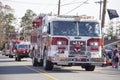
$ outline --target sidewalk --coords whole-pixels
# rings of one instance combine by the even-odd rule
[[[111,72],[109,73],[114,72],[118,72],[120,75],[120,65],[118,69],[116,69],[111,66],[105,66],[107,67],[102,67],[99,69],[106,71],[107,72]]]
[[[96,67],[99,68],[95,71],[102,74],[115,75],[120,75],[120,67],[119,65],[119,69],[112,68],[112,66],[108,66],[104,67]]]

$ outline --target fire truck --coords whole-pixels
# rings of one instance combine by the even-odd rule
[[[22,58],[26,58],[29,57],[30,49],[30,42],[28,41],[21,41],[20,43],[16,44],[16,48],[15,51],[16,49],[15,54],[15,61],[21,61]]]
[[[100,22],[92,18],[94,17],[90,16],[58,16],[44,15],[42,14],[33,20],[33,27],[34,29],[31,34],[31,51],[30,56],[31,54],[32,62],[33,66],[44,66],[42,67],[46,70],[52,70],[54,67],[54,65],[63,66],[80,66],[86,70],[87,71],[94,71],[95,67],[99,65],[101,65],[105,62],[102,53],[102,40],[101,27]]]

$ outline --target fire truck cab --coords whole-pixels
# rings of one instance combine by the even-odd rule
[[[102,42],[101,27],[99,21],[92,19],[88,19],[91,16],[54,16],[42,15],[38,15],[40,16],[33,20],[33,25],[34,29],[32,33],[31,34],[31,53],[33,66],[43,66],[45,70],[52,70],[54,67],[54,65],[65,66],[81,66],[83,69],[84,67],[86,71],[94,71],[96,65],[101,65],[104,63],[104,59],[102,53]],[[86,18],[86,19],[82,19],[82,17]]]

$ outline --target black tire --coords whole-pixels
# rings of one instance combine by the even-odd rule
[[[13,58],[13,56],[11,55],[9,55],[9,58]]]
[[[44,65],[43,65],[45,70],[52,70],[53,69],[53,64],[51,63],[51,61],[46,60],[46,62],[44,62]],[[46,65],[45,65],[46,64]]]
[[[32,60],[32,65],[35,67],[37,67],[38,63],[36,58],[33,57]]]
[[[21,57],[17,54],[15,56],[15,61],[21,61]]]
[[[53,68],[53,63],[51,61],[47,60],[46,51],[45,49],[45,51],[44,55],[45,53],[43,61],[43,66],[45,70],[52,70]]]
[[[86,67],[85,65],[85,70],[88,71],[94,71],[95,67],[94,65],[87,65]]]
[[[21,61],[21,57],[19,55],[17,59],[19,60],[17,61]]]
[[[17,61],[17,57],[15,57],[15,61]]]
[[[43,66],[43,60],[42,58],[38,64],[38,66]]]

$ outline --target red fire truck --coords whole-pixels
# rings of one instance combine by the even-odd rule
[[[29,57],[30,49],[30,42],[27,41],[23,41],[18,44],[16,46],[15,59],[15,61],[21,61],[22,58],[26,58]]]
[[[96,65],[101,65],[104,63],[104,59],[102,53],[102,42],[101,27],[99,21],[98,21],[94,19],[87,19],[92,17],[90,16],[55,16],[43,15],[39,15],[38,17],[33,20],[33,25],[34,29],[32,33],[31,34],[31,54],[32,62],[33,66],[44,66],[42,67],[46,70],[52,70],[54,67],[54,65],[65,66],[81,66],[83,69],[84,67],[86,71],[94,71]]]

